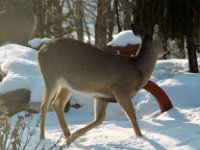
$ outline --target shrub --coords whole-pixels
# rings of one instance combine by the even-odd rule
[[[34,128],[32,129],[30,128],[30,124],[32,119],[32,115],[28,112],[25,112],[24,116],[19,115],[17,116],[17,120],[12,130],[11,125],[12,124],[10,124],[7,110],[5,109],[0,108],[0,150],[10,150],[8,149],[17,150],[24,150],[27,146],[27,145],[30,141],[35,131],[35,129],[38,125],[39,123],[39,119]],[[40,142],[39,140],[38,144]]]

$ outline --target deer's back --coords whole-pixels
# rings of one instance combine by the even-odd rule
[[[45,80],[57,81],[64,79],[71,88],[76,87],[77,90],[82,89],[86,89],[84,90],[91,91],[95,86],[95,92],[97,89],[105,91],[104,92],[113,86],[118,86],[118,84],[123,87],[124,86],[128,86],[129,82],[133,82],[137,78],[140,76],[138,71],[134,69],[132,59],[113,55],[112,54],[108,54],[88,44],[83,43],[72,39],[59,39],[54,42],[49,44],[46,48],[41,49],[39,52],[39,63],[44,77],[49,77]],[[135,85],[139,84],[140,80],[136,80],[132,85],[136,87]],[[51,82],[47,81],[45,82]]]

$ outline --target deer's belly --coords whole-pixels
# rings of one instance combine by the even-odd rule
[[[62,79],[59,80],[59,85],[63,86],[62,87],[67,89],[73,93],[75,93],[91,98],[100,98],[109,99],[114,97],[114,96],[111,91],[107,88],[98,87],[85,85],[83,86],[82,84],[81,86],[79,85],[69,84],[66,80]]]
[[[94,92],[88,93],[90,92],[86,92],[82,91],[84,92],[77,91],[73,91],[76,93],[87,97],[94,98],[105,98],[103,99],[111,98],[111,96],[109,95],[107,95],[103,93]]]

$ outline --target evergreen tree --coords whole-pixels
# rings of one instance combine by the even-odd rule
[[[196,36],[197,30],[199,30],[200,26],[200,0],[161,0],[163,1],[157,0],[134,0],[135,4],[133,2],[133,13],[135,17],[134,22],[135,20],[135,23],[144,28],[148,31],[150,32],[152,29],[155,23],[159,23],[163,37],[166,39],[170,38],[175,39],[175,38],[182,39],[186,37],[187,48],[189,64],[190,72],[195,72],[193,73],[199,72],[198,67],[196,52],[196,50],[194,40]]]
[[[163,8],[162,16],[163,16],[160,21],[163,34],[165,37],[176,38],[181,38],[186,37],[187,49],[189,64],[190,73],[191,72],[195,73],[199,72],[195,46],[194,39],[196,35],[197,31],[200,27],[200,0],[195,0],[191,1],[187,0],[165,0],[163,3]]]

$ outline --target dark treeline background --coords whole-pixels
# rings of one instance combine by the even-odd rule
[[[171,39],[175,41],[179,51],[174,55],[179,58],[185,58],[188,54],[189,66],[190,72],[198,72],[197,54],[200,44],[200,0],[0,0],[0,11],[5,9],[13,3],[17,3],[33,10],[37,18],[37,29],[35,33],[35,37],[48,37],[55,38],[64,36],[75,38],[82,41],[85,39],[89,42],[100,48],[104,47],[106,43],[112,40],[112,35],[123,30],[131,29],[131,22],[143,28],[147,31],[151,33],[154,25],[157,24],[160,26],[160,32],[167,46],[168,39]],[[170,49],[168,53],[173,53]],[[185,54],[185,47],[187,52]]]

